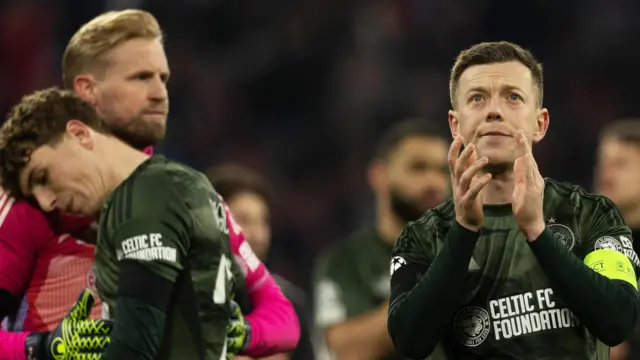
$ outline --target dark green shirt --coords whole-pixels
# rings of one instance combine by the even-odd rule
[[[169,359],[182,360],[199,359],[216,360],[224,358],[226,353],[226,335],[230,312],[230,302],[236,285],[233,272],[241,273],[230,251],[226,218],[221,198],[217,195],[204,175],[184,165],[170,161],[161,156],[154,156],[145,162],[110,195],[101,212],[99,234],[95,258],[98,291],[109,316],[116,322],[111,344],[105,353],[105,359]]]
[[[391,264],[393,292],[389,323],[390,332],[396,344],[411,353],[421,354],[424,348],[420,343],[442,342],[451,359],[608,359],[609,348],[594,333],[605,335],[616,331],[603,328],[611,318],[614,323],[637,315],[635,289],[628,282],[608,279],[582,264],[584,257],[596,250],[611,249],[624,254],[630,261],[626,264],[619,262],[619,271],[638,274],[638,258],[633,249],[631,233],[614,205],[606,198],[588,194],[576,186],[547,179],[544,197],[544,212],[547,228],[538,240],[529,244],[515,222],[510,204],[484,207],[485,224],[479,235],[457,225],[452,200],[428,212],[419,220],[409,224],[397,241]],[[425,319],[433,320],[430,330],[422,332],[418,329],[406,330],[406,324]]]

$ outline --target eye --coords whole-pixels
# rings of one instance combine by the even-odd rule
[[[484,96],[479,94],[477,94],[470,97],[470,102],[479,102],[484,100]]]
[[[508,99],[511,101],[521,101],[522,99],[523,98],[519,95],[514,93],[510,93],[512,94],[509,94]]]
[[[36,183],[39,185],[47,185],[49,181],[49,173],[46,169],[45,171],[41,172],[40,176],[36,179]]]

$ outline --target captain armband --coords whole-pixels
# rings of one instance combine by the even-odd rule
[[[620,280],[630,283],[637,291],[638,287],[636,280],[635,272],[631,262],[625,255],[617,251],[609,249],[603,249],[599,250],[596,250],[590,253],[585,257],[584,262],[587,266],[596,272],[612,280]]]

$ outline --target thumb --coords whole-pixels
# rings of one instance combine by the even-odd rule
[[[80,294],[78,299],[71,309],[66,317],[75,320],[84,320],[88,319],[90,313],[95,301],[93,294],[90,289],[84,289]]]

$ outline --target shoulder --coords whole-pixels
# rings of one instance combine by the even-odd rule
[[[396,249],[406,247],[411,247],[416,243],[435,242],[439,238],[443,238],[448,231],[451,223],[455,218],[455,210],[452,198],[444,203],[434,208],[427,210],[422,217],[417,220],[409,222],[405,227],[403,231],[400,235],[396,243]]]
[[[133,181],[138,187],[155,186],[161,186],[183,190],[187,190],[191,188],[195,185],[201,186],[209,183],[204,175],[200,172],[184,164],[169,160],[162,157],[158,159],[153,159],[153,162],[148,164],[132,175]]]
[[[362,249],[362,243],[365,242],[367,234],[374,234],[373,229],[361,228],[342,238],[334,245],[325,250],[317,259],[315,265],[315,270],[318,275],[325,275],[331,273],[348,266],[352,265],[354,260],[358,258],[357,255]]]
[[[619,217],[619,212],[617,207],[611,200],[604,196],[590,193],[580,186],[566,182],[559,181],[549,178],[545,178],[545,207],[550,208],[554,208],[563,212],[572,212],[580,216],[589,215],[590,217],[612,213]]]

